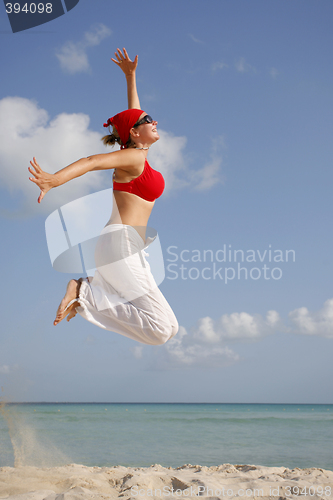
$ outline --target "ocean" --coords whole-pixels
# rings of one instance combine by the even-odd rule
[[[158,464],[168,467],[176,467],[186,464],[211,466],[225,463],[306,468],[313,467],[333,470],[333,405],[253,404],[111,403],[28,403],[2,405],[0,415],[0,466],[28,465],[49,467],[74,463],[90,466],[109,467],[117,465],[142,467]]]

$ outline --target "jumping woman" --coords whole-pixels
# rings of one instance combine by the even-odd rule
[[[125,73],[127,84],[128,109],[108,119],[104,126],[109,128],[110,134],[102,138],[105,145],[119,144],[121,149],[112,153],[95,155],[80,159],[54,174],[50,174],[42,170],[34,157],[29,170],[32,175],[29,179],[40,188],[39,204],[48,191],[85,174],[91,171],[113,169],[113,208],[111,217],[98,239],[95,251],[95,263],[96,271],[93,277],[70,280],[64,297],[59,306],[54,323],[55,326],[66,317],[68,321],[78,313],[87,320],[100,327],[120,334],[145,344],[156,345],[163,344],[178,332],[178,324],[175,315],[156,284],[145,256],[144,250],[147,246],[146,231],[148,221],[156,199],[161,196],[164,189],[164,180],[161,173],[151,168],[147,160],[148,149],[160,138],[156,128],[157,122],[141,109],[136,86],[136,72],[138,56],[132,61],[125,50],[118,49],[113,60]]]

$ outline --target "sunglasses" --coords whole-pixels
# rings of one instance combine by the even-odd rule
[[[154,121],[150,115],[146,115],[133,126],[134,128],[139,126],[143,124],[149,124],[154,122],[152,121]]]

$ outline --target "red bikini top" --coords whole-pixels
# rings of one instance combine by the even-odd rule
[[[153,202],[162,195],[165,186],[165,182],[163,177],[161,173],[151,168],[146,158],[143,172],[136,178],[129,182],[124,183],[120,182],[113,181],[113,191],[122,191],[134,194],[147,201]]]

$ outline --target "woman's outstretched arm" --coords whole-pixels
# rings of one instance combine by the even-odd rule
[[[137,91],[136,80],[136,70],[138,62],[138,54],[132,62],[125,48],[123,48],[123,53],[119,48],[115,54],[116,59],[111,58],[111,60],[117,64],[121,68],[125,75],[127,84],[128,109],[141,109],[140,103]]]
[[[130,172],[139,168],[142,164],[142,157],[136,150],[131,148],[131,149],[104,154],[93,155],[79,160],[58,171],[54,174],[50,174],[42,170],[35,157],[30,161],[31,167],[27,168],[33,176],[28,179],[33,182],[39,187],[41,191],[37,202],[40,203],[47,192],[51,189],[66,183],[73,179],[81,176],[91,171],[118,168]]]

